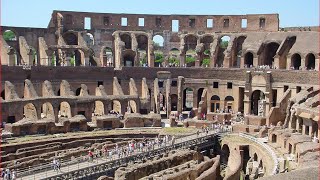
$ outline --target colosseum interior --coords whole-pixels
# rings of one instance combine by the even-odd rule
[[[318,81],[319,59],[318,27],[279,28],[279,14],[215,15],[169,15],[125,14],[54,11],[47,28],[12,27],[2,26],[1,47],[1,99],[2,137],[1,150],[2,172],[15,171],[18,179],[104,179],[127,180],[148,179],[192,180],[287,179],[317,179],[319,166],[319,101],[320,91]],[[57,159],[60,163],[59,170],[54,169]]]

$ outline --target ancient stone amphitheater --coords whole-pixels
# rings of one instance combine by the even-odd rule
[[[19,179],[130,179],[212,180],[264,179],[317,179],[319,164],[319,86],[318,81],[319,59],[318,27],[301,27],[279,28],[279,14],[231,15],[171,15],[121,14],[54,11],[47,28],[12,27],[2,26],[1,47],[1,115],[2,121],[1,168],[14,170]],[[86,160],[89,149],[98,154],[104,150],[127,146],[132,142],[136,144],[154,142],[158,139],[165,139],[169,136],[171,140],[158,146],[135,152],[126,156],[107,158],[99,155],[91,161]],[[53,171],[51,162],[55,159],[61,160],[61,171]]]

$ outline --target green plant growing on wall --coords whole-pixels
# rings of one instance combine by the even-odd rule
[[[195,58],[191,56],[187,56],[186,59],[186,63],[189,64],[187,63],[192,63],[196,61],[196,58]]]
[[[179,65],[180,64],[179,60],[173,57],[170,57],[169,59],[169,63]]]
[[[206,59],[203,59],[202,65],[205,66],[209,66],[210,64],[210,59],[208,58],[204,58]]]
[[[56,59],[54,54],[51,58],[51,65],[54,66],[55,66],[55,63]]]
[[[14,32],[10,30],[8,30],[4,32],[3,35],[4,40],[8,41],[12,41],[16,40],[16,38]]]
[[[75,66],[75,55],[73,55],[70,60],[70,62],[71,66]]]
[[[155,62],[163,62],[164,58],[163,59],[163,54],[159,53],[155,53]]]

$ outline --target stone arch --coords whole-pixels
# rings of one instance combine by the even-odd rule
[[[41,118],[55,119],[54,110],[52,104],[49,102],[47,102],[43,104],[41,110]]]
[[[134,100],[130,100],[128,103],[128,104],[130,108],[131,113],[137,113],[137,105],[135,101]]]
[[[177,94],[172,94],[170,95],[171,99],[171,111],[177,111],[178,96]]]
[[[308,53],[310,54],[307,54],[305,59],[305,63],[307,70],[314,70],[315,68],[315,55],[312,53]]]
[[[193,107],[193,102],[194,96],[193,98],[194,92],[195,91],[191,88],[188,87],[184,89],[183,94],[183,110],[187,111],[191,111]]]
[[[34,104],[30,103],[29,103],[25,105],[24,108],[24,117],[29,119],[32,120],[37,120],[38,118],[37,114],[37,110]]]
[[[301,55],[297,53],[296,53],[292,55],[291,58],[291,65],[294,70],[299,70],[301,66]]]
[[[164,37],[162,35],[156,34],[158,35],[153,36],[153,41],[155,49],[159,48],[163,48],[165,44],[164,43]]]
[[[78,37],[76,33],[70,32],[68,32],[64,34],[63,37],[65,41],[66,44],[69,45],[78,45]]]
[[[100,116],[105,115],[105,110],[104,103],[101,101],[95,101],[94,108],[94,116]]]
[[[102,50],[102,65],[106,67],[114,67],[114,57],[112,48],[108,47],[103,47]]]
[[[252,92],[251,97],[251,113],[255,115],[258,115],[259,107],[259,102],[263,100],[265,100],[265,95],[262,91],[258,90],[256,90]]]
[[[276,55],[278,49],[280,45],[279,43],[275,42],[271,42],[265,45],[267,46],[264,49],[264,60],[262,64],[260,65],[266,65],[273,66],[274,62],[274,58]]]
[[[17,37],[16,33],[12,30],[5,30],[3,33],[3,37],[5,41],[17,41]]]
[[[113,111],[118,113],[122,113],[121,110],[121,105],[120,101],[116,100],[113,100],[112,103],[112,109]]]
[[[123,55],[123,62],[124,66],[129,67],[134,67],[135,65],[135,55],[134,51],[130,50],[126,50]]]
[[[213,35],[205,34],[207,35],[202,36],[200,40],[200,43],[203,43],[205,48],[206,49],[210,49],[210,44],[213,43],[214,38]]]
[[[126,33],[122,34],[120,36],[121,42],[122,40],[125,44],[125,49],[132,49],[132,39],[130,35]]]
[[[254,56],[252,52],[247,52],[245,55],[244,59],[244,63],[245,67],[249,67],[253,66],[253,64]]]
[[[225,105],[226,109],[228,112],[233,109],[234,98],[231,96],[226,96],[224,102],[225,100]]]
[[[87,46],[91,47],[95,45],[95,42],[93,34],[92,34],[88,32],[88,33],[85,34],[83,38],[84,38],[84,39],[87,44]]]
[[[220,37],[219,40],[219,47],[223,49],[226,49],[227,48],[231,38],[230,35],[224,35]]]
[[[220,109],[220,97],[216,95],[213,95],[210,100],[210,106],[211,104],[210,108],[211,112],[217,112],[217,109]]]
[[[186,52],[186,65],[189,67],[195,66],[195,63],[197,54],[195,49],[188,49]]]
[[[235,46],[236,46],[233,50],[232,52],[233,56],[232,61],[230,65],[233,67],[240,67],[241,57],[243,49],[243,44],[245,40],[248,37],[244,36],[240,36],[236,38],[235,42]]]
[[[63,117],[70,118],[72,117],[71,112],[71,107],[69,103],[64,101],[65,102],[61,102],[59,108],[59,113],[58,117]]]
[[[228,145],[226,144],[225,143],[222,147],[221,152],[221,164],[226,165],[228,164],[228,160],[230,155],[230,149]]]
[[[198,37],[196,35],[192,34],[189,34],[184,37],[185,41],[185,49],[186,51],[190,49],[196,49]]]
[[[141,34],[137,36],[138,49],[141,50],[143,50],[147,51],[148,49],[148,36],[146,35]]]

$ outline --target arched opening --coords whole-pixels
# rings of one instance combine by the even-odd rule
[[[117,113],[121,113],[119,114],[123,113],[121,111],[121,105],[120,101],[116,100],[113,100],[112,103],[112,110]]]
[[[179,58],[180,52],[177,48],[174,48],[170,50],[169,53],[169,60],[168,58],[169,67],[172,67],[179,66],[180,62]]]
[[[305,62],[307,70],[314,70],[315,68],[315,55],[310,53],[310,55],[309,53],[306,57],[306,62]]]
[[[170,98],[171,96],[171,111],[177,111],[177,107],[178,97],[176,94],[171,94]]]
[[[75,95],[78,96],[81,94],[81,87],[80,87],[76,89],[76,91]]]
[[[264,63],[263,61],[262,65],[270,65],[268,66],[272,67],[274,62],[274,58],[276,55],[276,53],[280,45],[278,43],[272,42],[268,44],[267,44],[265,48],[264,55]]]
[[[65,41],[66,44],[69,45],[78,45],[78,38],[76,34],[72,33],[67,33],[63,35],[63,37]]]
[[[225,100],[225,111],[228,112],[232,112],[234,99],[232,96],[226,96],[224,102]]]
[[[201,55],[200,64],[200,66],[207,67],[210,65],[211,55],[211,48],[210,46],[213,41],[213,36],[209,35],[206,35],[201,38],[200,43],[203,43],[204,47],[203,51]]]
[[[254,91],[253,92],[251,96],[251,113],[255,115],[259,115],[260,113],[264,113],[260,111],[264,110],[263,104],[265,100],[265,95],[262,91],[258,90],[256,90]],[[260,108],[258,107],[261,106]]]
[[[291,64],[293,69],[295,70],[299,70],[301,66],[301,56],[298,54],[294,54],[291,58]]]
[[[122,42],[123,41],[125,44],[125,49],[131,49],[132,48],[132,44],[130,43],[132,43],[131,36],[127,34],[122,34],[120,37]]]
[[[29,103],[25,105],[24,108],[24,117],[29,119],[32,120],[36,120],[38,119],[37,115],[37,111],[35,106],[33,105],[35,104]]]
[[[185,49],[187,50],[192,49],[196,49],[197,43],[197,37],[194,35],[190,34],[186,36],[185,37]]]
[[[139,61],[141,66],[145,66],[144,67],[148,65],[148,37],[145,35],[139,35],[137,36],[138,50],[138,55]]]
[[[5,98],[5,90],[2,90],[1,93],[1,97],[3,100],[7,100]]]
[[[193,107],[193,89],[191,88],[186,88],[185,90],[184,88],[183,97],[183,110],[186,111],[191,111]]]
[[[94,37],[91,33],[87,33],[84,35],[84,39],[88,47],[91,47],[95,44]]]
[[[54,110],[52,104],[48,102],[47,102],[43,104],[41,110],[41,118],[45,118],[52,119],[54,120],[55,116],[54,115]]]
[[[101,116],[105,114],[105,110],[104,105],[102,101],[95,101],[94,111],[93,115],[96,116]]]
[[[197,94],[197,106],[198,106],[200,101],[201,101],[202,94],[204,90],[204,88],[199,88]]]
[[[128,112],[130,109],[130,113],[137,113],[137,105],[135,101],[131,100],[130,100],[128,104],[129,105]]]
[[[124,53],[123,60],[124,62],[124,66],[129,67],[134,67],[134,58],[135,56],[131,53],[126,53],[125,55]]]
[[[155,35],[153,38],[153,42],[154,48],[155,50],[162,49],[164,46],[164,40],[163,36],[159,35]]]
[[[230,153],[230,149],[229,149],[228,145],[224,144],[222,147],[221,158],[221,164],[224,165],[228,165],[228,161]]]
[[[224,51],[225,52],[229,44],[230,38],[229,36],[225,35],[226,36],[222,36],[219,40],[219,46],[218,57],[216,63],[215,67],[216,66],[217,67],[221,67],[223,66],[223,62],[225,57]]]
[[[57,96],[58,96],[62,95],[60,93],[60,88],[57,92]]]
[[[189,67],[195,66],[196,57],[197,55],[195,49],[190,49],[186,51],[186,66]]]
[[[254,158],[253,159],[254,161],[258,161],[258,157],[256,153],[254,153]]]
[[[59,108],[59,113],[58,117],[64,117],[69,118],[73,117],[71,115],[71,107],[69,103],[67,102],[61,102]]]
[[[232,62],[229,64],[233,67],[238,67],[239,69],[240,65],[241,58],[242,52],[242,46],[246,38],[245,36],[240,36],[236,38],[236,42],[235,46],[236,45],[235,49],[232,50],[233,58],[232,57]]]
[[[7,30],[3,32],[3,39],[6,41],[17,41],[17,37],[15,33],[11,30]]]
[[[108,67],[112,67],[114,66],[113,53],[112,48],[108,47],[107,47],[103,49],[103,66]]]
[[[251,52],[247,52],[245,55],[244,64],[245,69],[247,67],[252,67],[253,66],[253,62],[254,56]]]
[[[217,112],[218,114],[220,107],[220,97],[216,95],[213,95],[210,100],[211,108],[210,107],[211,111],[212,112]]]

